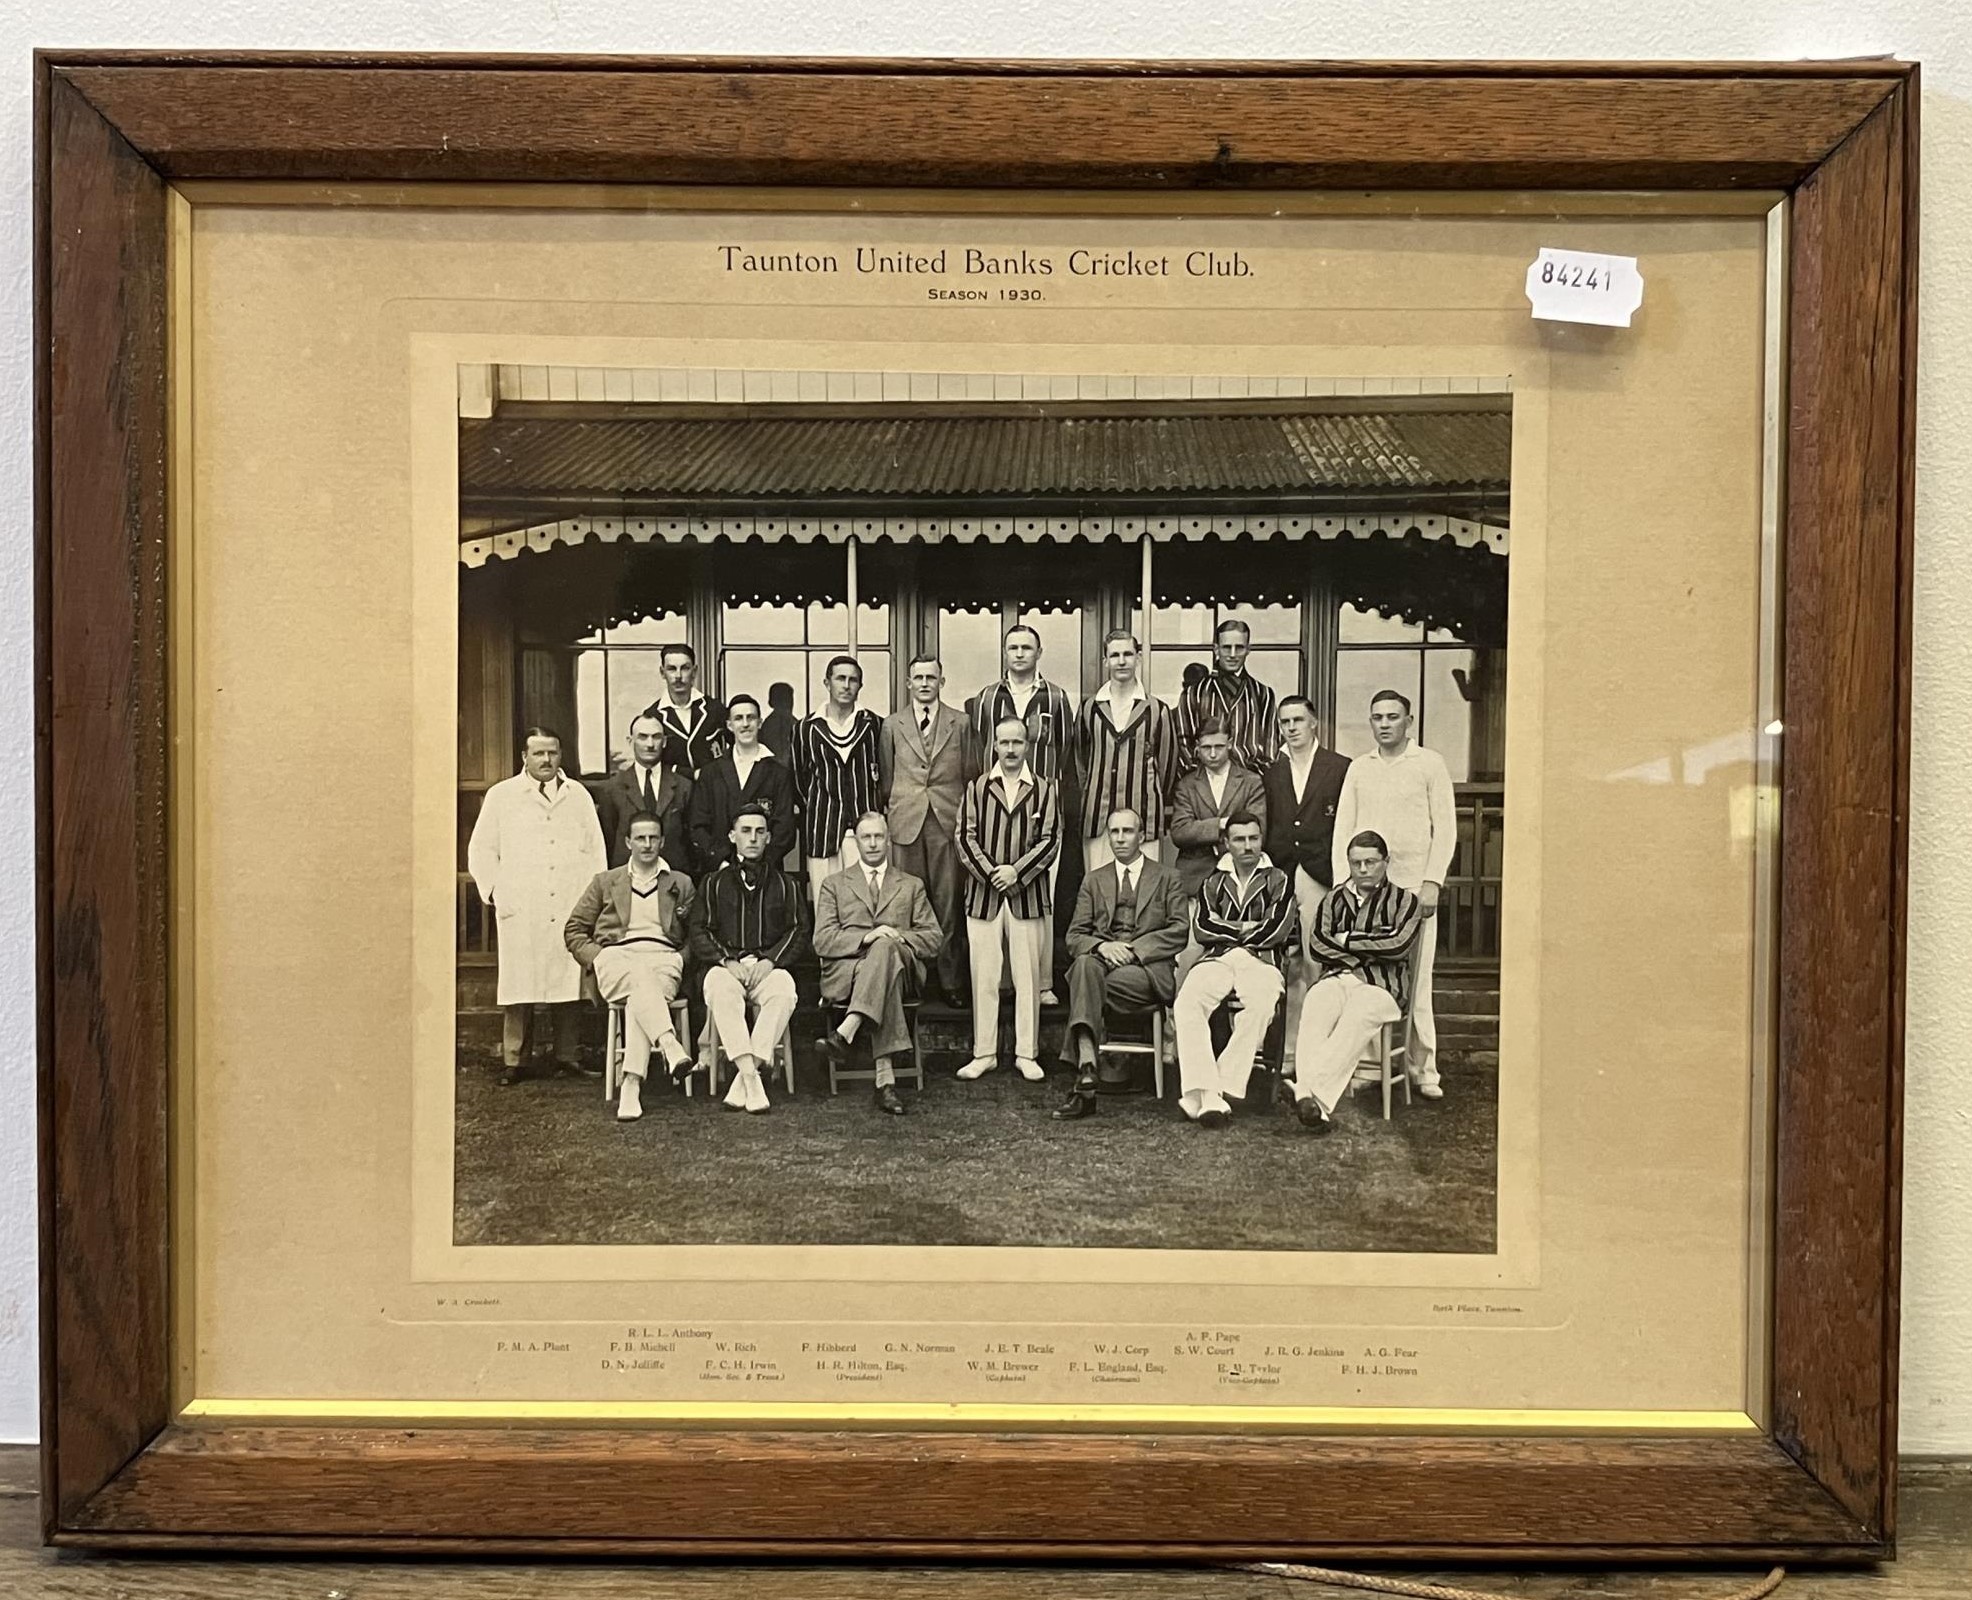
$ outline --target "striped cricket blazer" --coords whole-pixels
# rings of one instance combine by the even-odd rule
[[[882,781],[879,752],[882,719],[868,708],[857,708],[846,740],[837,740],[823,712],[810,715],[798,724],[794,746],[795,789],[802,814],[801,840],[804,856],[811,858],[834,857],[841,851],[843,837],[865,811],[881,811]]]
[[[1082,780],[1080,818],[1082,838],[1103,837],[1110,813],[1123,806],[1136,811],[1143,819],[1145,840],[1155,841],[1164,834],[1166,809],[1179,775],[1176,729],[1172,714],[1162,701],[1148,695],[1131,702],[1132,717],[1123,727],[1115,726],[1103,709],[1111,702],[1101,690],[1084,702],[1077,718],[1076,740]]]
[[[1319,904],[1310,930],[1309,955],[1320,967],[1320,979],[1353,971],[1366,982],[1390,993],[1402,1012],[1409,1012],[1413,979],[1411,952],[1425,925],[1418,896],[1386,880],[1366,895],[1358,895],[1349,880],[1328,891]]]
[[[1280,749],[1275,691],[1245,671],[1231,677],[1215,669],[1204,680],[1182,691],[1175,712],[1183,765],[1189,770],[1196,768],[1195,748],[1202,723],[1215,719],[1227,725],[1233,762],[1256,774],[1264,772]]]
[[[1024,713],[1016,712],[1011,689],[1004,680],[986,686],[966,703],[966,713],[971,724],[974,760],[981,769],[990,769],[996,758],[993,735],[1000,721],[1020,714],[1028,732],[1027,762],[1040,778],[1059,785],[1071,762],[1076,719],[1065,690],[1037,675],[1034,692]]]
[[[1010,807],[997,768],[967,784],[961,808],[956,848],[966,872],[965,911],[968,917],[983,920],[995,919],[1004,903],[1018,919],[1046,919],[1053,910],[1047,871],[1058,855],[1060,840],[1058,785],[1028,770],[1028,781]],[[990,872],[1001,865],[1014,865],[1019,874],[1014,893],[1005,896],[991,885]]]
[[[1193,929],[1207,957],[1222,955],[1235,948],[1246,948],[1279,966],[1299,926],[1291,878],[1262,853],[1242,894],[1228,853],[1201,886],[1193,907]]]

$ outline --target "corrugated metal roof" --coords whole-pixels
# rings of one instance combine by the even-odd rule
[[[1286,409],[1212,414],[945,415],[560,418],[498,416],[460,423],[461,498],[478,505],[588,495],[620,499],[799,502],[1246,494],[1267,496],[1457,489],[1504,496],[1509,478],[1511,417],[1500,409],[1315,411]]]

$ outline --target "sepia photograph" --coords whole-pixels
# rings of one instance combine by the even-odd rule
[[[460,369],[454,1243],[959,1246],[1481,1254],[1496,1250],[1512,409],[1505,383],[1359,382],[1096,377],[925,383],[923,374],[689,376],[496,365]]]

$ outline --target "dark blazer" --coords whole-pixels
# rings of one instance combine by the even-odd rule
[[[688,872],[698,871],[690,821],[694,785],[690,777],[668,766],[659,765],[654,782],[656,810],[664,826],[664,857]],[[623,866],[629,854],[622,833],[631,817],[643,808],[639,770],[634,762],[628,767],[613,773],[594,794],[599,823],[603,830],[610,867]]]
[[[768,860],[778,865],[795,843],[797,828],[792,764],[778,755],[756,761],[743,787],[730,751],[714,760],[701,774],[692,794],[691,831],[695,856],[695,871],[706,874],[732,856],[730,836],[733,820],[743,803],[759,803],[767,811],[769,823]]]
[[[577,900],[564,925],[564,940],[569,951],[586,971],[605,947],[621,942],[629,926],[631,894],[630,870],[626,865],[595,875]],[[667,870],[659,873],[657,891],[660,901],[662,934],[682,956],[687,950],[689,940],[687,918],[693,895],[692,879],[682,872]]]
[[[1135,931],[1127,938],[1160,1001],[1168,1003],[1176,993],[1174,958],[1184,949],[1189,937],[1190,901],[1174,868],[1145,856],[1138,876]],[[1066,940],[1071,959],[1094,954],[1101,943],[1117,938],[1114,921],[1119,880],[1117,868],[1112,862],[1090,872],[1081,883]]]
[[[1265,786],[1260,776],[1234,762],[1229,766],[1222,804],[1214,804],[1209,781],[1202,767],[1193,769],[1180,779],[1174,791],[1169,818],[1169,835],[1178,847],[1177,869],[1186,897],[1194,895],[1225,852],[1220,820],[1245,810],[1260,820],[1266,839],[1269,809]]]
[[[726,707],[715,697],[705,696],[694,702],[689,715],[671,703],[667,693],[660,693],[659,697],[648,705],[640,715],[656,717],[665,727],[667,738],[661,758],[663,764],[693,778],[731,746]]]
[[[1290,758],[1283,754],[1268,767],[1263,780],[1268,815],[1263,848],[1271,862],[1292,877],[1297,865],[1324,888],[1332,886],[1331,847],[1337,804],[1351,760],[1325,747],[1317,747],[1305,795],[1295,795]]]
[[[851,994],[857,960],[863,954],[862,935],[880,924],[904,932],[903,948],[918,969],[937,955],[942,935],[922,881],[890,864],[884,868],[880,903],[872,904],[866,872],[860,864],[825,878],[816,894],[813,945],[821,964],[821,995],[826,1002],[841,1002]]]
[[[965,715],[940,702],[934,708],[929,742],[924,738],[917,724],[917,708],[914,702],[885,719],[880,735],[879,756],[882,788],[887,798],[887,818],[892,844],[916,844],[928,815],[936,819],[948,836],[956,834],[964,786],[974,774]]]

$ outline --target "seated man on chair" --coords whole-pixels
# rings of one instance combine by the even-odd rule
[[[641,1092],[652,1044],[658,1044],[673,1081],[680,1081],[692,1062],[673,1029],[671,1008],[682,980],[687,942],[686,919],[693,892],[691,878],[670,868],[663,856],[665,836],[661,818],[639,811],[626,824],[629,862],[596,875],[575,903],[563,928],[566,946],[579,964],[591,973],[605,1002],[625,1002],[623,1076],[617,1119],[630,1122],[642,1116]]]
[[[1294,1075],[1297,1117],[1304,1126],[1324,1135],[1332,1128],[1331,1116],[1370,1040],[1383,1025],[1400,1020],[1409,1010],[1413,977],[1410,954],[1425,925],[1418,896],[1388,881],[1388,847],[1380,833],[1364,831],[1352,836],[1347,847],[1348,878],[1322,898],[1311,925],[1307,957],[1319,972],[1307,995],[1299,1024]]]
[[[729,830],[729,856],[700,883],[689,913],[691,954],[704,966],[703,996],[720,1044],[737,1071],[723,1103],[731,1109],[763,1114],[771,1108],[761,1074],[769,1068],[796,1005],[796,983],[788,967],[804,953],[807,944],[805,898],[795,880],[769,857],[774,827],[765,807],[751,801],[740,805]],[[747,1018],[749,1004],[756,1010],[750,1025]]]
[[[905,1108],[896,1093],[893,1057],[912,1048],[904,1007],[906,989],[921,982],[924,964],[935,959],[942,936],[923,883],[890,863],[887,822],[880,812],[865,811],[853,828],[858,864],[824,877],[816,892],[813,943],[822,965],[821,991],[824,1002],[848,1007],[844,1020],[817,1040],[818,1051],[837,1067],[847,1063],[854,1040],[866,1029],[872,1029],[871,1048],[875,1063],[874,1096],[878,1111],[901,1116]]]
[[[1261,848],[1263,824],[1249,812],[1230,816],[1226,829],[1227,853],[1202,885],[1192,907],[1193,929],[1203,953],[1182,984],[1173,1008],[1181,1084],[1180,1109],[1203,1128],[1220,1128],[1230,1120],[1227,1096],[1244,1097],[1258,1051],[1285,988],[1280,963],[1292,939],[1296,923],[1292,885],[1286,873],[1271,863]],[[1240,1005],[1225,1050],[1215,1055],[1211,1041],[1211,1018],[1223,1003],[1236,997]]]
[[[1067,935],[1069,1012],[1061,1056],[1077,1073],[1069,1098],[1052,1113],[1057,1120],[1076,1120],[1094,1113],[1106,1011],[1126,1016],[1141,1015],[1170,1004],[1175,992],[1174,958],[1185,946],[1189,932],[1188,902],[1176,870],[1142,854],[1142,821],[1137,812],[1124,806],[1107,818],[1107,838],[1114,860],[1083,878]]]

